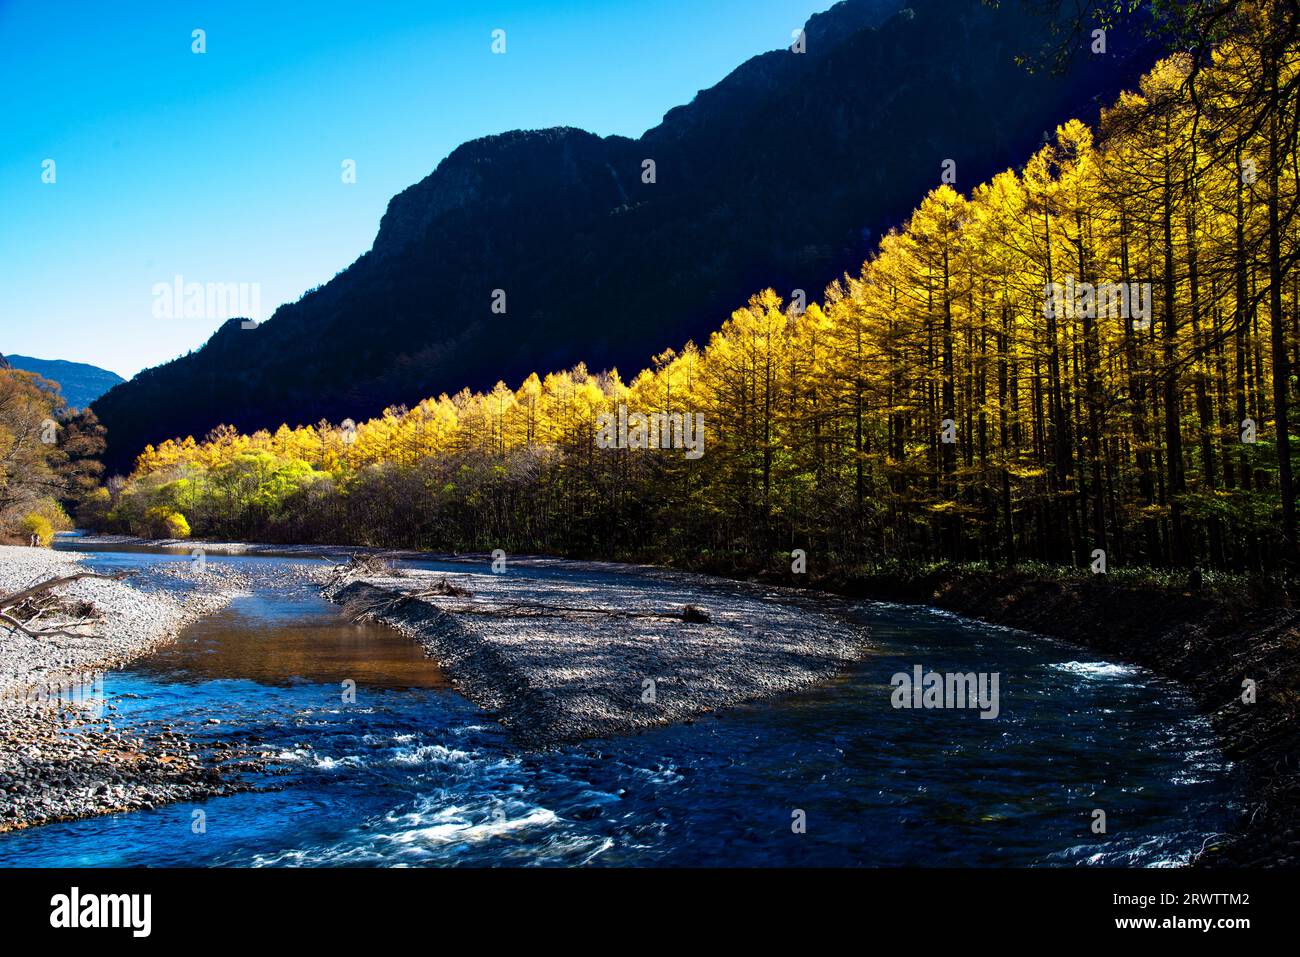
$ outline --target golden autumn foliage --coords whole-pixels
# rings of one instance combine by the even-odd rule
[[[797,311],[769,288],[735,311],[704,345],[665,351],[630,379],[580,366],[477,393],[444,394],[353,425],[325,423],[244,435],[230,428],[145,449],[110,515],[127,526],[159,505],[187,515],[196,532],[444,548],[505,548],[600,553],[766,554],[798,547],[845,558],[1039,559],[1087,563],[1099,548],[1114,562],[1257,568],[1294,554],[1294,495],[1287,428],[1300,340],[1300,243],[1297,236],[1296,49],[1275,52],[1247,33],[1220,50],[1189,96],[1189,64],[1178,56],[1162,62],[1105,113],[1097,129],[1069,120],[1018,170],[1007,170],[964,195],[946,184],[930,192],[904,226],[884,237],[859,273],[830,284],[822,301]],[[598,418],[622,407],[638,412],[704,415],[704,456],[692,462],[680,450],[598,449]]]

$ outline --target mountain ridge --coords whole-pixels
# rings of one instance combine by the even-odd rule
[[[879,234],[900,221],[938,177],[943,159],[957,160],[960,184],[973,184],[1024,156],[1034,141],[1090,96],[1111,96],[1147,64],[1086,63],[1075,76],[1029,80],[1011,58],[1037,40],[1039,24],[1007,10],[992,11],[973,0],[914,0],[902,10],[896,0],[847,0],[807,21],[808,54],[777,50],[750,59],[638,138],[603,137],[570,127],[503,133],[458,145],[430,174],[390,199],[371,248],[342,272],[250,332],[229,321],[198,351],[143,373],[94,403],[110,432],[110,467],[123,470],[146,442],[204,432],[225,421],[245,430],[327,418],[360,418],[430,395],[521,380],[528,372],[588,363],[593,368],[625,367],[706,332],[759,287],[820,289],[843,270],[858,266]],[[490,312],[496,289],[506,291],[506,315]],[[644,159],[656,161],[656,182],[641,181]],[[1000,123],[981,122],[980,108],[1002,110]]]
[[[12,368],[37,374],[60,385],[60,394],[70,408],[88,408],[93,401],[113,387],[126,381],[116,373],[91,364],[58,359],[44,359],[11,354],[6,357],[0,355],[0,368]]]

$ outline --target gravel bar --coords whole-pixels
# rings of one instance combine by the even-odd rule
[[[648,586],[642,568],[637,578],[600,573],[585,577],[407,571],[388,577],[360,577],[326,586],[324,595],[360,614],[386,622],[416,639],[437,659],[459,691],[496,716],[522,746],[536,748],[630,732],[684,720],[733,705],[790,693],[830,678],[871,651],[866,630],[820,611],[793,591],[727,583],[725,596],[705,577],[661,571]],[[429,594],[445,579],[473,594],[466,596]],[[688,621],[680,617],[688,604],[705,610],[709,621]],[[515,559],[511,567],[527,566],[528,559]],[[564,563],[575,571],[587,563]],[[539,569],[556,563],[539,559]]]

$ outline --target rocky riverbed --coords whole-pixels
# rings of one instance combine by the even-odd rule
[[[57,590],[91,622],[59,636],[33,636],[0,623],[0,831],[224,793],[239,787],[172,729],[160,728],[147,738],[122,735],[112,725],[112,705],[103,701],[97,678],[104,670],[124,664],[174,637],[188,621],[221,607],[246,587],[239,574],[213,566],[201,569],[175,563],[150,569],[144,580],[81,579]],[[0,546],[0,594],[11,594],[51,578],[88,571],[80,556],[41,549]],[[41,629],[66,627],[70,619],[54,616],[40,620]]]
[[[736,704],[785,694],[830,678],[871,650],[866,631],[798,602],[797,592],[732,585],[725,599],[711,601],[709,588],[697,576],[655,572],[664,587],[647,594],[632,577],[626,581],[494,574],[486,570],[450,575],[420,570],[342,575],[325,589],[326,596],[349,607],[353,613],[390,623],[424,645],[464,695],[494,713],[522,746],[545,747],[576,740],[620,734],[684,720]]]

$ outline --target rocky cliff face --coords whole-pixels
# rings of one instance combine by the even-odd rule
[[[844,269],[856,269],[881,233],[904,218],[937,179],[943,159],[956,159],[960,189],[1026,157],[1045,131],[1072,115],[1088,112],[1094,95],[1110,97],[1149,64],[1140,58],[1094,57],[1063,77],[1030,77],[1013,63],[1014,55],[1037,47],[1043,27],[1013,4],[994,11],[973,0],[898,0],[845,0],[806,24],[807,53],[775,51],[753,58],[637,139],[597,136],[572,128],[507,133],[463,144],[427,177],[392,198],[371,250],[338,276],[251,331],[229,322],[200,351],[141,374],[94,403],[109,432],[109,467],[123,470],[144,444],[175,435],[201,435],[223,421],[245,430],[320,419],[364,418],[389,405],[464,387],[479,388],[576,363],[634,371],[660,350],[706,334],[755,290],[804,288],[812,298]],[[506,292],[506,315],[490,311],[496,289]],[[655,161],[655,183],[642,181],[643,161]]]

